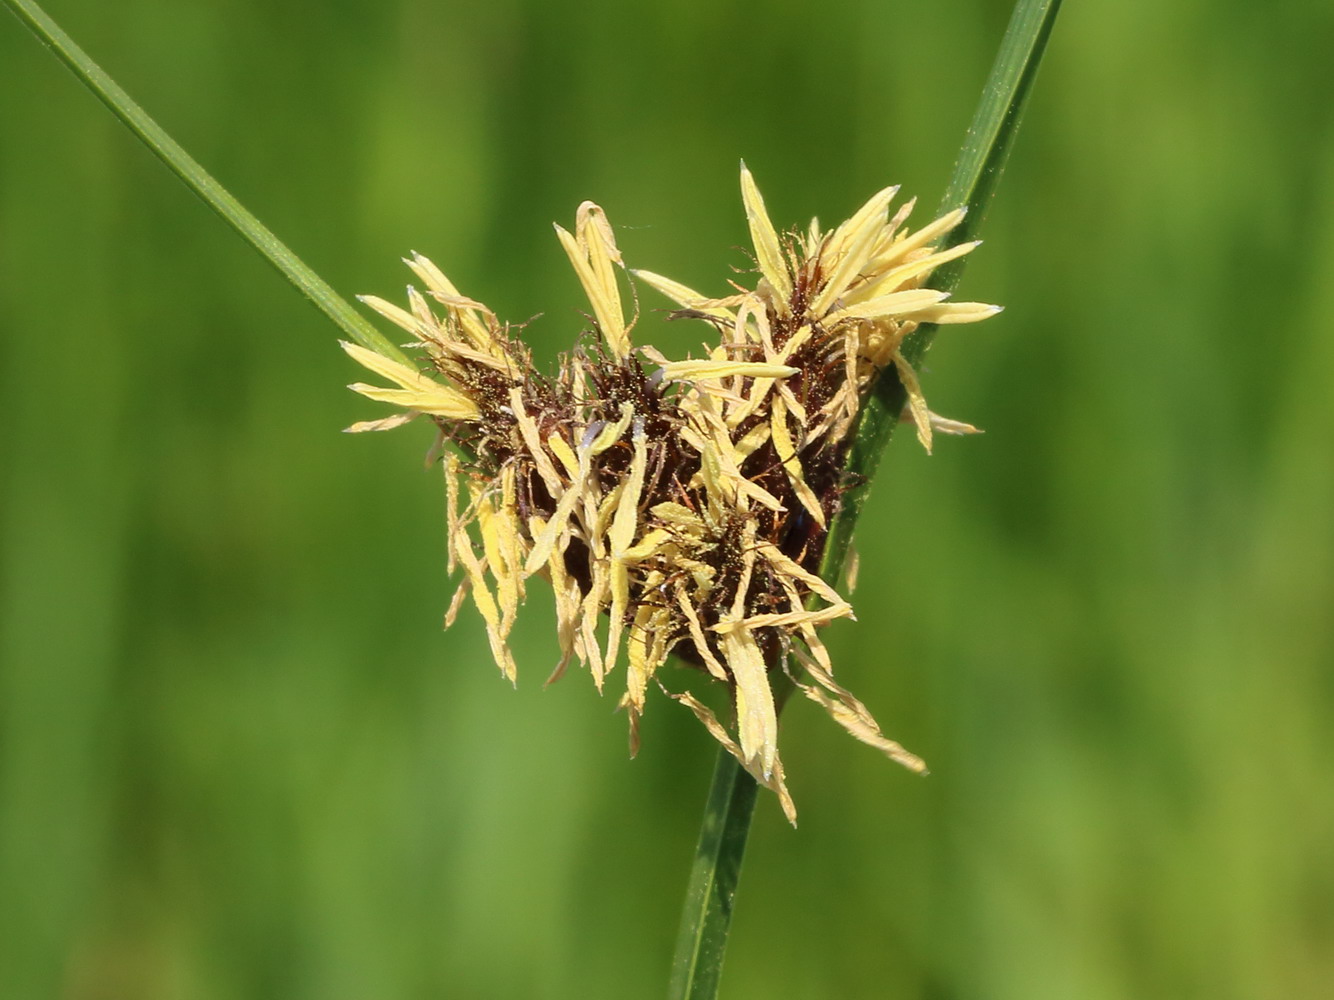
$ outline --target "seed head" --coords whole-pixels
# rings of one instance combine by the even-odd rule
[[[449,625],[468,596],[483,617],[495,663],[512,682],[517,670],[507,640],[531,577],[544,577],[554,590],[560,655],[553,681],[574,661],[588,668],[599,691],[622,660],[633,753],[651,682],[693,711],[710,733],[795,815],[778,750],[778,720],[770,676],[780,669],[854,736],[916,771],[923,761],[884,737],[863,704],[833,679],[833,665],[817,630],[832,619],[854,617],[851,605],[817,572],[829,522],[845,489],[843,463],[860,403],[880,371],[893,364],[909,395],[908,415],[929,451],[934,429],[958,433],[973,428],[931,415],[902,346],[921,323],[966,323],[992,316],[999,307],[953,301],[922,284],[936,266],[969,252],[976,244],[934,248],[963,216],[953,211],[914,233],[904,228],[912,203],[889,215],[895,187],[878,193],[850,219],[828,233],[814,220],[804,234],[777,234],[749,171],[742,165],[742,191],[759,275],[754,285],[714,299],[649,271],[629,272],[680,307],[671,316],[710,323],[720,340],[706,358],[670,361],[651,347],[633,347],[620,292],[621,255],[604,212],[590,201],[579,206],[573,233],[555,228],[592,307],[592,337],[561,358],[554,378],[535,373],[527,347],[486,306],[462,295],[433,263],[417,254],[406,262],[425,288],[407,290],[407,310],[370,295],[361,300],[412,335],[423,360],[420,371],[347,343],[348,354],[395,388],[353,384],[355,392],[402,408],[389,418],[355,424],[349,431],[388,430],[424,413],[453,447],[445,450],[449,567],[464,573],[445,620]],[[735,715],[730,727],[695,696],[663,687],[658,671],[673,653],[728,687]]]

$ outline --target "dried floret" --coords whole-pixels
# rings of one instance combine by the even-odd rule
[[[445,458],[450,568],[463,567],[462,583],[445,619],[450,623],[467,594],[482,615],[495,661],[511,682],[518,674],[507,640],[532,575],[545,577],[554,589],[560,657],[553,680],[574,660],[588,667],[600,691],[625,654],[625,695],[634,747],[649,688],[672,654],[728,687],[734,712],[730,728],[693,694],[670,691],[796,818],[778,750],[778,715],[771,679],[783,670],[852,735],[916,771],[922,761],[885,737],[865,707],[838,683],[817,629],[835,619],[853,617],[852,606],[817,574],[827,529],[846,487],[844,463],[858,409],[880,371],[892,366],[908,393],[908,415],[929,450],[933,428],[957,434],[976,429],[932,415],[901,346],[922,323],[973,322],[994,314],[998,306],[949,302],[944,294],[921,286],[933,269],[977,246],[934,247],[963,217],[953,212],[914,233],[904,227],[912,203],[888,215],[897,188],[882,190],[845,223],[826,233],[815,220],[802,235],[780,235],[748,170],[742,167],[742,192],[759,274],[754,288],[714,299],[649,271],[631,274],[681,307],[672,317],[701,320],[718,329],[721,343],[704,359],[669,360],[650,347],[634,348],[621,294],[623,260],[605,213],[591,201],[579,206],[574,233],[555,227],[592,307],[594,341],[563,357],[554,378],[535,372],[523,342],[483,304],[463,296],[429,260],[417,255],[407,262],[426,290],[408,289],[408,310],[369,296],[363,302],[414,336],[423,358],[422,372],[349,344],[348,354],[395,387],[351,386],[363,396],[401,406],[403,413],[348,429],[382,431],[424,413],[455,448]]]

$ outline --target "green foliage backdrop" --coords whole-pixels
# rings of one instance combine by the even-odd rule
[[[922,456],[908,434],[895,441],[861,527],[860,621],[828,630],[843,675],[893,734],[932,763],[926,780],[896,769],[799,703],[783,719],[798,832],[762,797],[722,989],[726,998],[1316,999],[1334,982],[1334,394],[1334,140],[1327,4],[1067,3],[964,294],[1009,307],[986,326],[945,331],[931,356],[926,392],[936,408],[989,431]],[[626,760],[624,721],[582,675],[542,690],[555,653],[549,600],[535,595],[520,622],[518,692],[497,677],[477,620],[438,631],[447,596],[439,474],[421,471],[427,429],[352,438],[337,430],[374,409],[341,387],[358,376],[327,323],[166,173],[13,19],[0,27],[0,996],[75,1000],[653,997],[661,994],[714,748],[691,717],[661,698],[650,706],[640,758]],[[996,0],[890,3],[544,2],[51,0],[50,12],[199,159],[340,290],[398,295],[408,249],[430,254],[466,290],[528,327],[539,356],[550,357],[577,332],[580,294],[549,227],[589,197],[606,206],[630,262],[721,292],[746,238],[735,167],[744,155],[778,220],[838,219],[894,180],[935,205],[1009,12]],[[702,332],[662,323],[647,292],[638,337],[681,352]]]

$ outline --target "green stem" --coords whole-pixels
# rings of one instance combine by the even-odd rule
[[[669,992],[671,1000],[709,1000],[717,995],[737,884],[757,794],[757,783],[725,749],[718,754],[697,848],[688,885],[685,908],[677,942]]]
[[[726,750],[720,749],[689,883],[669,991],[670,1000],[712,1000],[717,994],[739,872],[752,819],[757,783]],[[950,235],[950,246],[974,238],[999,180],[1061,0],[1018,0],[942,203],[942,213],[963,205],[969,211],[963,223]],[[823,579],[839,580],[855,525],[880,460],[907,398],[897,378],[882,378],[864,405],[846,466],[854,485],[845,496],[843,507],[832,522],[821,566]],[[905,346],[904,355],[918,367],[934,335],[934,328],[922,328]],[[949,292],[958,283],[965,257],[942,268],[933,276],[932,287]]]
[[[4,4],[46,44],[54,53],[160,160],[352,339],[371,350],[404,363],[409,363],[403,354],[225,189],[177,143],[58,26],[32,0],[3,0]]]
[[[949,234],[946,245],[951,246],[976,238],[1005,165],[1031,88],[1062,0],[1018,0],[940,207],[940,215],[959,207],[968,209],[964,221]],[[862,409],[846,465],[851,485],[843,498],[842,508],[832,521],[820,573],[827,580],[839,580],[855,526],[886,447],[894,431],[906,401],[906,393],[898,377],[880,377]],[[918,369],[937,332],[935,325],[924,325],[904,343],[903,354]],[[956,287],[968,258],[964,256],[941,267],[930,279],[931,288],[949,292]]]

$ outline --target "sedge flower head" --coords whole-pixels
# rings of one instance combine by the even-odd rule
[[[648,271],[629,273],[678,305],[672,317],[700,320],[717,329],[718,343],[706,357],[671,361],[649,346],[634,346],[621,292],[624,265],[606,214],[591,201],[579,206],[573,232],[555,229],[589,301],[594,338],[565,356],[551,377],[535,372],[526,346],[488,307],[463,295],[430,260],[416,254],[407,262],[423,289],[408,288],[406,309],[372,296],[362,301],[411,334],[422,359],[420,370],[346,343],[347,353],[393,387],[353,384],[357,393],[400,407],[393,416],[352,426],[353,431],[390,429],[423,414],[436,423],[444,441],[449,567],[463,578],[445,617],[450,625],[466,599],[479,611],[499,670],[513,682],[518,671],[507,641],[531,579],[541,576],[553,587],[560,655],[552,680],[577,661],[602,689],[624,661],[624,695],[634,752],[651,685],[685,705],[758,781],[776,792],[789,819],[796,819],[778,748],[778,716],[771,679],[781,670],[853,735],[916,771],[923,761],[885,737],[865,706],[838,682],[818,630],[832,620],[854,617],[852,606],[817,572],[828,527],[846,487],[843,466],[859,407],[880,371],[892,366],[908,392],[908,414],[928,450],[934,428],[972,430],[931,415],[902,346],[920,324],[970,323],[998,312],[997,306],[954,302],[922,285],[936,267],[972,250],[975,243],[936,249],[963,216],[954,211],[913,232],[905,227],[911,203],[889,214],[896,188],[885,189],[832,232],[813,221],[804,233],[779,235],[749,172],[742,166],[742,192],[757,264],[756,281],[714,298]],[[663,685],[660,669],[673,654],[727,687],[732,710],[723,720],[698,697]]]

